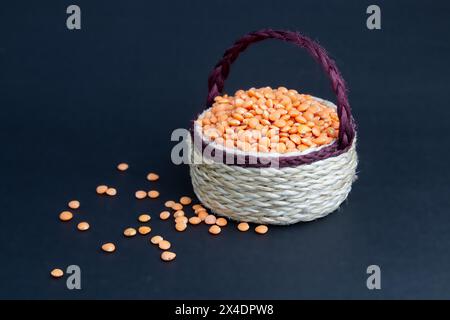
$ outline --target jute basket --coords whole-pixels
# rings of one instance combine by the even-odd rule
[[[355,123],[348,102],[346,86],[334,62],[320,45],[301,34],[287,31],[263,30],[245,35],[227,50],[210,75],[208,83],[209,91],[206,106],[211,107],[215,97],[221,93],[231,65],[236,59],[250,44],[267,39],[277,39],[292,43],[307,50],[322,67],[331,80],[332,88],[337,97],[337,105],[324,100],[317,99],[336,110],[340,120],[339,135],[331,144],[297,153],[277,154],[254,154],[224,148],[205,140],[198,125],[193,125],[190,143],[190,171],[194,191],[201,202],[214,213],[237,220],[265,224],[287,225],[303,221],[309,221],[323,217],[336,210],[347,197],[355,180],[357,163]]]

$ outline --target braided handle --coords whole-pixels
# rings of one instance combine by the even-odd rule
[[[233,44],[234,45],[226,50],[221,60],[215,66],[208,78],[208,87],[207,106],[210,107],[214,103],[214,98],[222,92],[224,86],[224,82],[229,74],[231,64],[236,60],[240,53],[244,51],[249,45],[267,39],[277,39],[293,43],[302,48],[305,48],[310,55],[321,65],[331,81],[332,88],[337,97],[337,111],[340,121],[338,144],[338,148],[342,150],[348,147],[352,142],[355,134],[353,121],[347,95],[347,91],[345,83],[334,61],[327,55],[326,50],[317,43],[307,37],[295,32],[265,29],[247,34]]]

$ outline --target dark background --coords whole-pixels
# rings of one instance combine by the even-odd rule
[[[366,28],[366,8],[373,1],[99,1],[2,1],[0,7],[0,117],[1,154],[0,213],[0,298],[204,298],[296,299],[301,298],[450,298],[449,137],[449,59],[450,3],[446,1],[376,1],[382,11],[382,30],[371,31]],[[358,126],[359,178],[340,211],[318,221],[286,227],[271,227],[267,236],[238,232],[231,223],[218,238],[209,235],[205,224],[177,234],[172,223],[158,220],[164,201],[193,194],[187,166],[174,166],[170,159],[172,129],[189,126],[189,121],[204,107],[207,75],[229,44],[247,32],[267,27],[300,31],[320,42],[336,60],[350,88],[349,97]],[[282,42],[267,41],[251,47],[234,65],[225,91],[232,93],[239,88],[282,85],[334,100],[329,84],[319,67],[304,51]],[[120,232],[128,225],[137,226],[136,216],[144,211],[152,214],[152,234],[161,234],[171,241],[178,258],[172,264],[159,261],[160,250],[149,244],[148,235],[125,240]],[[51,279],[48,272],[55,267],[65,268],[74,263],[82,268],[82,290],[67,291],[64,280]],[[162,178],[154,185],[162,193],[159,200],[136,201],[133,195],[136,189],[153,187],[144,177],[150,171],[158,172]],[[82,30],[72,32],[66,28],[66,7],[74,2],[82,9]],[[373,263],[381,266],[382,290],[371,291],[366,288],[366,268]],[[83,205],[71,223],[60,223],[57,216],[71,199],[79,199]],[[112,198],[98,197],[94,188],[101,183],[117,186],[119,195]],[[109,255],[98,251],[101,243],[114,240],[119,250]],[[74,228],[81,219],[91,222],[91,230],[83,234]],[[118,173],[114,166],[125,160],[132,167],[125,173]]]

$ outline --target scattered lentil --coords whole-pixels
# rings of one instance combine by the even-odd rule
[[[159,248],[163,250],[167,250],[171,247],[171,243],[170,242],[166,240],[163,240],[158,243]]]
[[[212,235],[216,235],[220,233],[221,232],[221,228],[217,225],[212,225],[209,229],[209,233],[214,234]]]
[[[176,258],[176,254],[172,252],[166,251],[165,251],[161,253],[161,259],[164,261],[171,261],[175,259]]]
[[[268,229],[269,228],[265,225],[260,225],[255,228],[255,232],[259,234],[263,234],[267,233]]]
[[[99,185],[98,187],[97,185],[96,192],[98,194],[102,194],[106,193],[106,192],[108,188],[108,186],[104,185]]]
[[[205,221],[205,220],[208,215],[209,214],[205,211],[202,211],[198,213],[197,217],[201,219],[201,221]]]
[[[138,228],[138,232],[142,235],[145,235],[151,232],[151,227],[147,226],[141,226]]]
[[[121,163],[117,165],[117,169],[120,171],[126,171],[129,167],[130,166],[126,163]]]
[[[216,224],[221,227],[222,227],[226,226],[228,222],[225,218],[221,217],[216,219]]]
[[[146,192],[142,190],[139,190],[135,192],[135,197],[138,199],[143,199],[147,196],[147,192]]]
[[[80,202],[76,200],[73,200],[68,203],[68,207],[72,209],[78,209],[80,206]]]
[[[184,216],[185,214],[183,210],[179,210],[175,212],[173,216],[175,217],[173,218],[176,218]]]
[[[73,218],[73,214],[69,211],[64,211],[60,213],[59,218],[60,220],[65,222],[71,220]]]
[[[157,181],[159,179],[159,175],[155,173],[149,173],[147,176],[147,180],[152,181]]]
[[[115,196],[117,194],[117,190],[114,188],[108,188],[106,192],[107,195],[111,196]]]
[[[148,192],[148,196],[153,199],[159,197],[159,192],[155,190],[152,190]]]
[[[162,211],[160,214],[160,219],[165,220],[167,220],[170,216],[170,212],[168,211]]]
[[[126,237],[131,237],[135,236],[137,232],[135,228],[128,227],[130,228],[126,228],[123,233]]]
[[[115,245],[112,243],[107,243],[103,244],[101,248],[102,248],[103,251],[110,253],[115,251],[116,249]]]
[[[248,223],[246,222],[243,222],[239,223],[237,227],[239,231],[240,231],[244,232],[249,230],[250,227]]]
[[[51,276],[55,278],[59,278],[63,276],[64,274],[63,270],[59,269],[60,268],[56,268],[52,270],[51,269],[50,275],[51,273]]]
[[[186,230],[187,226],[187,224],[186,223],[178,222],[180,223],[176,223],[175,228],[177,231],[181,232]]]
[[[183,205],[189,205],[192,201],[192,199],[190,197],[184,196],[180,198],[179,202]]]
[[[170,200],[165,202],[165,206],[168,208],[172,208],[175,203],[174,201]]]
[[[183,223],[187,224],[188,220],[188,218],[184,216],[179,216],[175,218],[175,222],[178,223]]]
[[[79,224],[78,222],[77,228],[78,230],[83,231],[87,231],[90,227],[89,223],[87,222],[80,222]]]
[[[197,225],[201,223],[202,222],[201,218],[198,217],[198,216],[194,216],[190,218],[189,219],[189,223],[193,225]]]
[[[151,241],[152,244],[159,244],[163,239],[164,238],[158,235],[154,236],[153,236],[150,241]]]
[[[209,225],[212,225],[216,223],[216,217],[213,215],[207,215],[205,218],[204,222]]]
[[[151,216],[147,214],[143,214],[138,217],[138,221],[143,222],[143,223],[147,222],[151,220]]]
[[[172,209],[176,211],[181,210],[183,209],[183,205],[182,205],[179,203],[175,203],[174,205],[173,203]]]

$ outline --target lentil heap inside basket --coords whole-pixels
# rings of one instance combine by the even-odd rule
[[[281,87],[274,89],[270,87],[258,88],[260,89],[239,90],[232,96],[225,95],[215,97],[212,107],[199,116],[196,122],[201,128],[203,137],[227,148],[236,148],[245,152],[265,152],[286,153],[304,151],[310,148],[330,144],[338,137],[339,129],[339,119],[335,109],[328,106],[321,101],[307,94],[301,94],[296,91]]]

